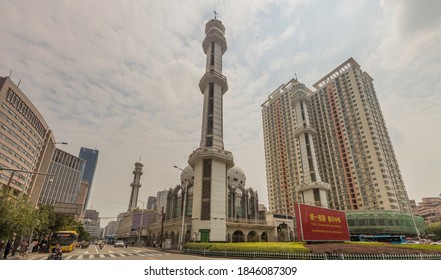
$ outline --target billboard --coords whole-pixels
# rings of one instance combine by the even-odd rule
[[[345,212],[319,207],[296,203],[295,208],[297,231],[300,241],[350,241],[350,237]]]

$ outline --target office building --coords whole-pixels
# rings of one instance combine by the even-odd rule
[[[97,165],[99,153],[100,152],[96,149],[91,149],[83,147],[81,147],[79,155],[79,158],[83,159],[86,163],[83,174],[82,180],[88,183],[88,190],[83,210],[86,210],[89,201],[89,197],[92,189],[92,185]]]
[[[155,210],[157,209],[157,198],[153,196],[148,196],[147,201],[147,205],[146,209]]]
[[[0,114],[0,166],[5,169],[19,170],[18,171],[2,170],[0,174],[0,186],[9,188],[14,195],[24,193],[28,195],[31,205],[36,206],[45,175],[38,175],[32,172],[46,173],[49,163],[51,155],[56,143],[54,137],[42,115],[17,85],[8,77],[0,77],[0,99],[1,103]]]
[[[93,239],[101,239],[102,237],[100,233],[101,233],[99,213],[95,210],[91,209],[87,209],[85,212],[85,215],[83,223],[85,229],[90,235]]]
[[[166,206],[167,200],[168,190],[162,190],[164,191],[159,191],[157,192],[156,203],[156,210],[159,212],[161,212],[163,207],[164,207],[164,214],[166,211]]]
[[[46,177],[43,186],[39,199],[39,204],[50,205],[54,205],[57,203],[66,203],[77,204],[80,191],[80,185],[85,163],[85,161],[79,158],[57,148],[54,149],[48,171],[48,173],[55,175],[52,177]]]

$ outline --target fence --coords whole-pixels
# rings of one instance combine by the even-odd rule
[[[441,260],[441,254],[347,254],[325,253],[320,254],[306,253],[289,253],[271,252],[237,251],[218,251],[202,250],[184,249],[184,253],[191,254],[209,256],[213,256],[229,258],[230,257],[250,259],[282,259],[305,260]]]

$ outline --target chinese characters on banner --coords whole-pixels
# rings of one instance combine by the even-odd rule
[[[295,203],[295,210],[297,230],[300,241],[350,241],[350,236],[345,213],[342,211],[333,210],[324,208]]]

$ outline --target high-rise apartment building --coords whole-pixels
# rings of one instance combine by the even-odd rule
[[[294,208],[294,202],[298,201],[297,194],[300,183],[299,164],[296,155],[296,139],[294,135],[295,125],[294,121],[295,119],[294,111],[291,107],[293,93],[288,89],[293,87],[283,84],[271,94],[266,102],[262,104],[263,131],[264,137],[267,186],[269,205],[269,211],[275,213],[282,213],[293,214]]]
[[[317,82],[314,86],[316,90],[312,98],[312,113],[314,126],[317,130],[316,145],[319,158],[319,168],[322,173],[322,179],[331,185],[329,200],[331,208],[343,210],[368,210],[372,209],[385,210],[394,210],[402,212],[410,212],[409,200],[375,90],[372,79],[360,66],[354,59],[350,58]]]
[[[283,84],[271,94],[266,102],[262,106],[267,181],[270,211],[274,213],[284,213],[288,215],[294,215],[294,202],[301,202],[307,204],[326,207],[328,206],[327,192],[329,188],[328,184],[321,181],[317,166],[317,162],[313,139],[316,133],[315,129],[311,125],[309,109],[311,91],[297,80],[293,79],[286,84]]]
[[[291,213],[293,201],[303,202],[299,194],[300,186],[311,170],[305,170],[306,157],[303,151],[306,143],[298,143],[300,129],[315,137],[313,138],[318,170],[322,181],[328,183],[330,187],[328,198],[330,208],[342,210],[393,210],[403,212],[410,212],[408,197],[399,168],[371,78],[356,61],[350,58],[316,83],[314,92],[304,89],[310,101],[303,104],[307,109],[310,126],[304,127],[298,115],[303,110],[298,106],[292,106],[296,98],[293,81],[278,88],[262,106],[267,180],[270,212]],[[306,164],[315,167],[314,162]]]
[[[86,210],[88,203],[90,194],[92,189],[92,185],[95,172],[98,160],[99,151],[96,149],[91,149],[83,147],[81,147],[79,155],[79,159],[80,158],[86,161],[86,165],[85,166],[83,175],[82,180],[87,182],[88,186],[88,191],[86,196],[86,200],[84,206],[84,211]]]

